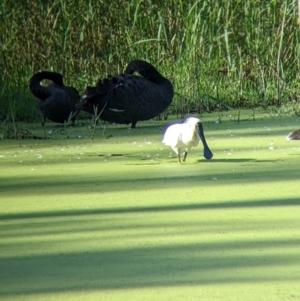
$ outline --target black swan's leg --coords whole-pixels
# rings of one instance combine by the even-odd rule
[[[133,119],[131,126],[131,128],[136,128],[137,121],[134,121]]]
[[[44,133],[44,136],[45,140],[47,135],[46,134],[45,124],[46,122],[46,118],[44,115],[42,118],[42,125]]]

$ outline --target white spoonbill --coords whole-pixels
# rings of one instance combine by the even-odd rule
[[[189,117],[182,123],[177,123],[169,126],[166,131],[163,138],[162,142],[166,145],[171,147],[177,155],[180,163],[181,163],[180,153],[183,148],[185,150],[183,160],[185,162],[188,152],[192,147],[196,147],[199,143],[201,139],[204,147],[204,156],[207,160],[212,159],[213,155],[206,142],[203,130],[202,123],[200,119],[195,117]]]

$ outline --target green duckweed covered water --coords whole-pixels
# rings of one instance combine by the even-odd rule
[[[91,140],[92,131],[83,126],[68,128],[63,133],[51,134],[47,140],[0,140],[0,296],[1,300],[204,300],[300,300],[300,186],[299,181],[300,141],[285,141],[285,135],[300,127],[299,118],[279,118],[271,119],[264,115],[256,117],[254,122],[250,117],[236,125],[227,114],[220,124],[215,123],[216,115],[206,115],[202,118],[207,141],[215,157],[210,161],[204,161],[202,146],[191,150],[185,163],[181,165],[170,148],[161,144],[163,130],[169,121],[140,123],[135,130],[127,130],[125,126],[107,125],[102,138],[102,129],[96,129],[95,139]],[[41,134],[40,125],[22,125]],[[47,123],[47,131],[58,128],[53,124]]]

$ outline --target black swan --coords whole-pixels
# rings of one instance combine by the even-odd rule
[[[173,86],[169,80],[164,77],[148,62],[140,60],[133,60],[128,65],[123,74],[112,76],[99,81],[96,87],[87,87],[85,93],[81,100],[81,104],[77,107],[89,113],[94,114],[96,108],[101,120],[122,124],[127,124],[131,123],[131,128],[135,128],[137,122],[151,119],[157,116],[166,110],[172,102],[173,96]],[[139,73],[141,76],[134,75],[135,72]]]
[[[177,123],[169,126],[166,131],[163,138],[162,142],[166,145],[171,147],[177,155],[180,163],[181,163],[180,151],[183,149],[185,150],[183,160],[185,162],[188,152],[192,147],[197,147],[201,139],[204,147],[204,156],[207,160],[212,159],[213,155],[206,142],[203,129],[201,119],[193,117],[189,117],[182,123]]]
[[[41,71],[33,75],[30,80],[29,86],[32,93],[37,99],[38,108],[41,113],[43,118],[42,123],[44,128],[46,118],[54,122],[61,123],[66,123],[71,118],[74,124],[75,118],[79,111],[75,106],[80,102],[80,96],[77,90],[70,86],[65,86],[63,82],[63,77],[60,73],[45,71]],[[45,79],[53,81],[47,86],[43,86],[39,83]]]

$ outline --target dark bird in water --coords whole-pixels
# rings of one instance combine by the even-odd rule
[[[212,158],[213,154],[209,148],[206,141],[201,120],[198,118],[193,117],[189,117],[182,123],[178,123],[170,125],[167,129],[164,135],[162,142],[166,145],[171,147],[177,155],[180,163],[181,163],[181,159],[180,154],[181,150],[185,150],[183,158],[183,162],[185,162],[188,152],[192,147],[197,147],[201,139],[204,149],[204,157],[208,160]]]
[[[46,71],[42,71],[35,74],[31,77],[29,85],[31,91],[33,95],[37,98],[37,102],[38,108],[42,116],[42,126],[44,127],[46,119],[59,123],[65,123],[71,120],[74,122],[75,118],[79,111],[76,106],[80,101],[80,96],[77,90],[70,86],[65,86],[63,82],[63,77],[60,73]],[[45,79],[53,81],[47,86],[43,86],[39,83]]]
[[[289,134],[286,138],[286,140],[300,140],[300,129],[297,130]]]
[[[102,120],[121,124],[131,124],[131,128],[135,128],[137,122],[151,119],[157,116],[166,110],[172,102],[174,92],[172,83],[159,73],[156,68],[146,61],[138,60],[133,60],[128,65],[124,73],[106,78],[99,81],[96,87],[87,87],[85,93],[81,98],[81,102],[78,108],[89,113],[94,114],[96,109]],[[134,74],[136,71],[140,76]]]

